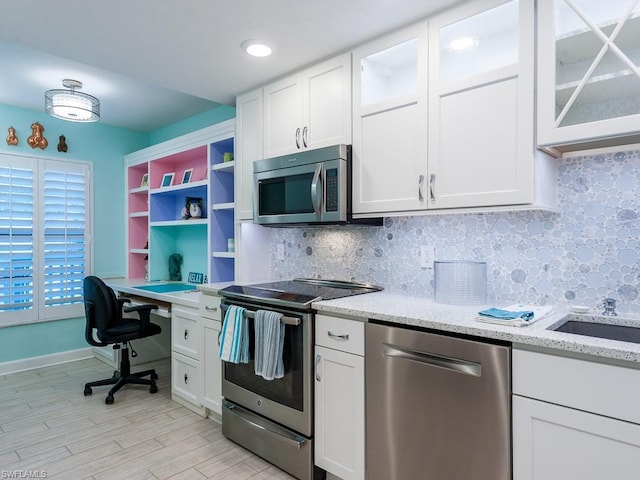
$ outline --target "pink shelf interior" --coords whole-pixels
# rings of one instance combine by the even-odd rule
[[[129,248],[142,249],[144,248],[148,238],[148,217],[135,217],[129,219],[129,233],[128,231],[129,239],[128,246]]]
[[[148,201],[147,191],[140,192],[129,194],[128,204],[129,206],[129,213],[148,212],[148,206],[147,199]]]
[[[129,278],[144,278],[145,274],[145,265],[146,261],[145,259],[145,255],[139,254],[129,254],[129,273],[128,271]]]
[[[148,172],[148,166],[147,162],[142,164],[133,166],[128,168],[128,188],[130,189],[137,188],[141,186],[142,179],[144,174]]]
[[[174,173],[172,185],[176,185],[181,184],[185,170],[192,169],[191,182],[199,181],[207,178],[207,147],[205,145],[190,150],[174,154],[151,162],[150,183],[150,188],[155,189],[161,186],[163,177],[167,173]]]

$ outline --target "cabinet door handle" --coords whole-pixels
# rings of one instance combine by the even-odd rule
[[[185,329],[184,332],[184,339],[187,340],[189,336],[189,333],[187,329]]]
[[[308,128],[306,125],[303,129],[302,138],[302,140],[304,148],[306,148],[308,147],[307,142],[307,136]]]
[[[425,176],[423,175],[419,175],[418,186],[418,199],[420,202],[424,201],[423,189],[424,185],[424,180]]]
[[[219,331],[217,338],[217,341],[219,347],[221,343],[221,335],[222,331]]]
[[[300,148],[300,129],[299,126],[296,130],[295,137],[296,146],[299,150]]]
[[[216,307],[205,306],[205,310],[208,311],[215,312],[219,309]]]
[[[429,187],[430,197],[432,201],[436,201],[435,190],[435,186],[436,174],[431,174],[430,177]]]
[[[336,334],[330,331],[327,331],[327,335],[331,338],[333,338],[343,340],[348,340],[349,338],[349,334]]]
[[[187,384],[188,384],[189,378],[188,374],[186,372],[184,375],[184,383]]]
[[[316,356],[315,363],[315,371],[316,371],[315,375],[316,381],[320,382],[321,380],[321,378],[319,374],[319,370],[318,366],[321,359],[321,357],[318,353]]]

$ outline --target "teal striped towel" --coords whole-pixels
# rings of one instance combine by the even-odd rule
[[[231,363],[249,363],[249,344],[248,321],[245,315],[245,308],[236,306],[230,306],[227,310],[223,323],[220,342],[219,353],[220,359]]]
[[[534,312],[529,310],[520,311],[516,311],[503,309],[499,309],[494,307],[478,312],[479,315],[503,320],[508,320],[521,319],[525,321],[528,321],[534,318]]]
[[[254,360],[255,374],[260,376],[267,380],[271,380],[284,377],[284,372],[283,355],[285,326],[281,321],[283,315],[276,312],[264,310],[258,310],[255,315],[254,321],[255,335],[255,351]]]

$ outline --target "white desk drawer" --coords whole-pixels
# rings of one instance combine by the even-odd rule
[[[191,358],[182,355],[177,353],[173,353],[172,358],[172,393],[193,404],[198,406],[202,404],[202,373],[200,369],[200,362]]]
[[[199,309],[199,313],[202,317],[220,321],[222,320],[221,317],[220,304],[221,298],[217,296],[203,293],[200,298]]]
[[[175,307],[172,313],[172,350],[176,351],[196,359],[200,359],[202,340],[200,319],[196,309],[186,309]]]
[[[316,317],[316,344],[321,346],[354,354],[364,356],[364,322],[334,317],[318,314]]]

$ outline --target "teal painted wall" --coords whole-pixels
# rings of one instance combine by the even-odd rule
[[[176,123],[150,133],[150,144],[152,145],[163,142],[194,131],[225,121],[230,119],[235,118],[235,108],[226,105],[222,105],[211,110],[198,114]]]
[[[40,112],[0,104],[0,152],[18,155],[37,155],[41,157],[93,161],[94,211],[94,274],[104,277],[119,277],[125,274],[124,155],[176,137],[235,117],[235,108],[226,106],[221,106],[151,133],[144,133],[99,123],[81,124],[59,120]],[[75,318],[56,321],[0,328],[0,363],[88,347],[84,337],[84,318]],[[44,135],[50,144],[46,150],[32,149],[27,145],[27,139],[31,134],[30,124],[37,121],[45,127]],[[11,125],[15,128],[20,143],[16,146],[8,146],[4,140]],[[65,135],[68,148],[67,154],[58,152],[56,147],[60,135]]]

